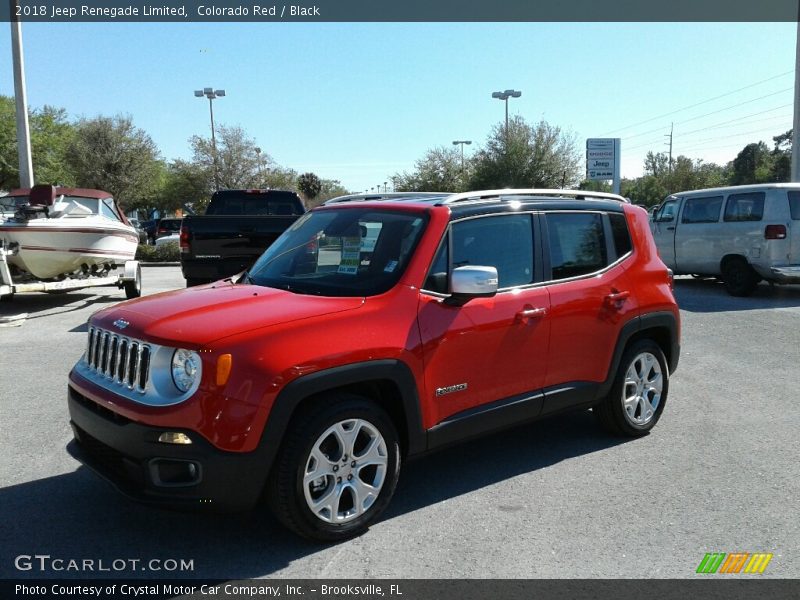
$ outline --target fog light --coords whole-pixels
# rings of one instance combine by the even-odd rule
[[[173,444],[192,444],[192,440],[185,434],[181,432],[165,432],[159,435],[158,441],[162,443]]]

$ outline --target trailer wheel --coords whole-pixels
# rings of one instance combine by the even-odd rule
[[[137,298],[141,296],[141,266],[137,264],[135,268],[135,275],[132,279],[124,281],[124,287],[126,298],[131,299]]]

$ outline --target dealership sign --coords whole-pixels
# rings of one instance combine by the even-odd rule
[[[620,160],[620,138],[589,138],[586,143],[586,178],[590,180],[613,180],[615,189],[618,190],[620,176],[619,172],[620,168],[619,164]]]

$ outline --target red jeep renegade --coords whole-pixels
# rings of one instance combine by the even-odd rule
[[[334,201],[303,216],[268,249],[250,270],[229,280],[129,301],[100,311],[90,319],[87,350],[69,376],[69,409],[75,438],[68,450],[126,494],[146,502],[245,510],[264,497],[284,525],[306,537],[334,541],[358,534],[376,520],[392,499],[402,460],[464,439],[567,410],[592,408],[601,424],[616,435],[641,436],[653,428],[665,408],[670,375],[678,365],[680,325],[670,272],[657,255],[645,211],[609,194],[555,190],[503,190],[452,195],[419,195],[381,200]]]

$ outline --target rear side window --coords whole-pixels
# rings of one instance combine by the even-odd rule
[[[685,203],[681,220],[682,223],[710,223],[719,221],[720,212],[723,200],[723,196],[696,197],[688,198]]]
[[[632,244],[625,216],[620,214],[608,214],[611,227],[616,254],[618,258],[628,254],[632,249]]]
[[[452,227],[452,260],[453,268],[469,265],[478,266],[494,266],[498,272],[498,288],[507,288],[532,283],[534,278],[532,223],[530,214],[483,217],[455,223]]]
[[[791,217],[794,220],[800,220],[800,192],[794,191],[789,191],[788,195]]]
[[[765,196],[765,192],[750,192],[752,193],[731,194],[728,198],[727,204],[725,210],[724,221],[728,222],[747,221],[762,221]]]
[[[601,214],[589,213],[564,213],[560,214],[550,214],[546,217],[552,274],[554,280],[569,278],[591,273],[603,269],[607,264],[606,246]]]

